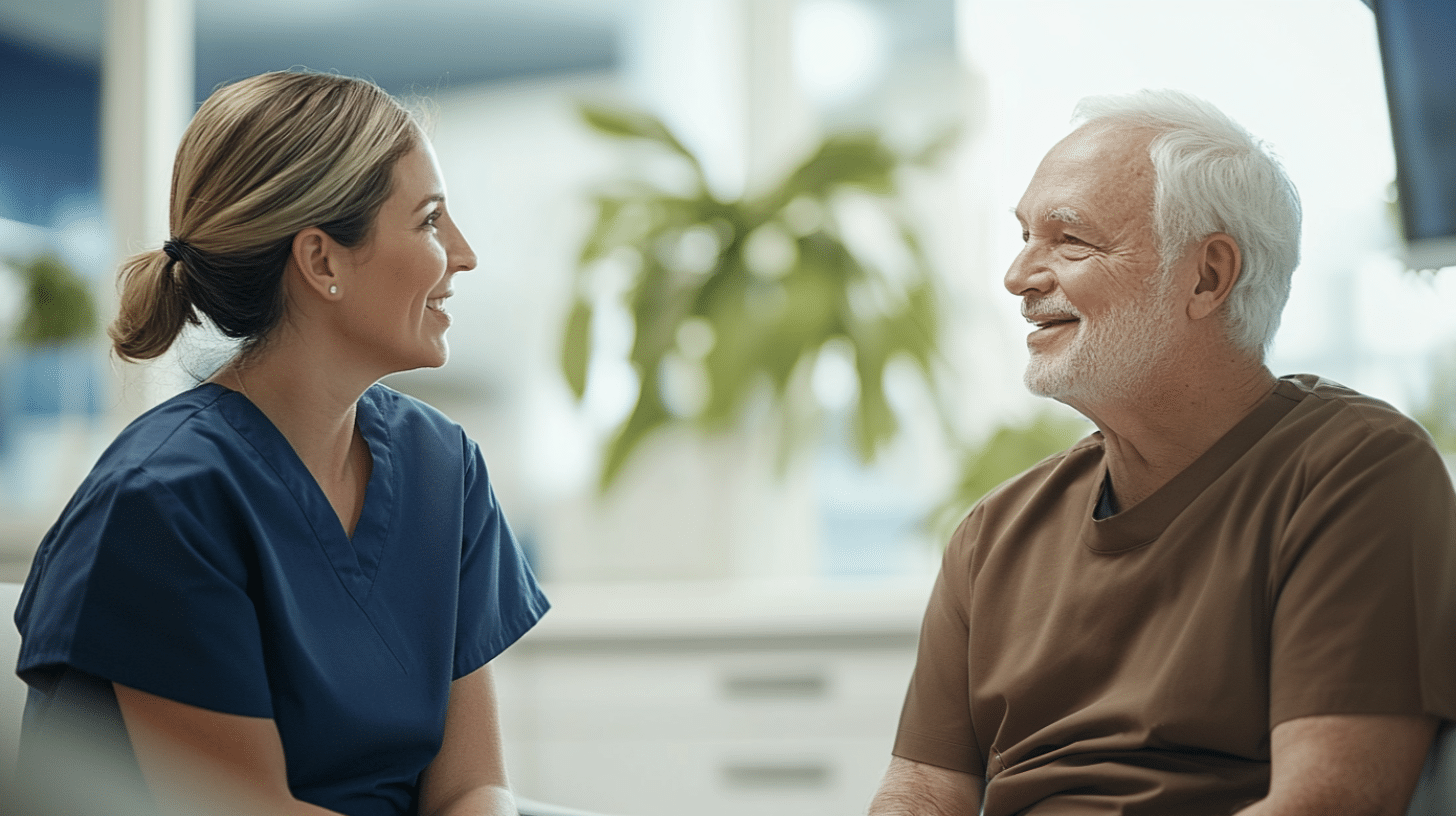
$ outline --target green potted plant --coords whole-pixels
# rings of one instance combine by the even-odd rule
[[[87,366],[84,342],[94,334],[99,324],[97,309],[87,281],[57,256],[47,253],[11,265],[24,287],[22,306],[11,336],[17,352],[11,364],[6,388],[12,400],[20,398],[21,380],[30,397],[43,405],[54,402],[57,411],[63,413],[85,410],[86,375],[75,376]]]
[[[903,167],[932,163],[952,140],[948,135],[910,157],[901,157],[873,132],[840,133],[825,138],[798,167],[757,193],[727,200],[713,194],[700,160],[656,117],[640,112],[584,103],[580,110],[586,122],[602,135],[638,145],[676,165],[685,183],[675,186],[640,177],[623,179],[596,194],[597,218],[581,250],[571,310],[564,331],[561,367],[577,399],[586,394],[604,258],[624,259],[631,276],[622,300],[635,325],[629,360],[640,382],[634,405],[608,442],[600,475],[601,489],[608,489],[644,438],[666,427],[687,425],[710,433],[738,426],[763,409],[777,426],[781,464],[795,446],[812,436],[822,409],[806,384],[822,354],[833,353],[850,362],[856,378],[849,422],[853,447],[866,462],[897,432],[897,421],[885,394],[885,368],[898,357],[909,359],[934,391],[940,317],[935,280],[915,229],[901,210],[896,179]],[[841,210],[851,201],[877,213],[901,262],[891,265],[870,257],[853,237]]]
[[[94,334],[98,324],[97,311],[87,282],[55,255],[43,254],[15,267],[25,283],[24,307],[13,336],[18,343],[28,347],[38,347],[64,345],[83,340]]]

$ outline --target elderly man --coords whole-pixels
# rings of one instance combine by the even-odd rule
[[[1298,258],[1298,196],[1282,169],[1247,132],[1207,103],[1176,92],[1084,99],[1078,128],[1048,152],[1016,209],[1026,243],[1004,278],[1030,324],[1027,387],[1074,407],[1094,422],[1099,432],[1002,485],[974,507],[948,546],[930,604],[889,770],[869,812],[874,816],[1095,814],[1372,816],[1403,813],[1439,721],[1456,719],[1456,500],[1444,464],[1421,427],[1385,404],[1315,376],[1274,377],[1263,363]]]

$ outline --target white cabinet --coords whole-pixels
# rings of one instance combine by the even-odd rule
[[[900,706],[913,664],[920,616],[928,593],[928,579],[889,586],[850,588],[747,588],[677,584],[666,587],[547,587],[555,607],[539,627],[495,662],[508,763],[517,792],[529,797],[622,816],[791,816],[863,813],[888,762]]]

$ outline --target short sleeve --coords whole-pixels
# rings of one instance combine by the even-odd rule
[[[463,677],[488,662],[525,634],[550,608],[505,517],[489,482],[485,464],[477,446],[468,439],[464,515],[464,536],[457,621],[454,678]]]
[[[273,716],[257,613],[248,592],[250,573],[244,547],[238,545],[227,505],[205,483],[163,482],[139,468],[89,486],[64,513],[38,551],[38,571],[31,576],[15,617],[24,638],[17,673],[30,684],[44,691],[65,666],[173,700],[221,712],[258,717]]]
[[[1292,519],[1277,555],[1270,661],[1270,726],[1298,717],[1325,714],[1423,714],[1456,719],[1456,498],[1443,462],[1423,435],[1386,430],[1372,433],[1348,455],[1321,474]]]
[[[947,548],[922,623],[915,666],[905,700],[892,753],[898,757],[979,776],[984,775],[984,764],[976,744],[971,714],[968,659],[969,637],[967,618],[971,537],[979,508],[963,522]]]

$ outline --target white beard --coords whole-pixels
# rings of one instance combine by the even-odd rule
[[[1151,286],[1137,299],[1118,304],[1099,317],[1089,321],[1059,293],[1026,303],[1025,310],[1032,313],[1065,312],[1079,318],[1069,345],[1051,351],[1033,352],[1024,375],[1024,383],[1032,393],[1066,402],[1070,400],[1086,404],[1120,402],[1136,398],[1146,384],[1159,378],[1158,372],[1172,343],[1173,316],[1167,307],[1173,286],[1171,277],[1156,272]]]

